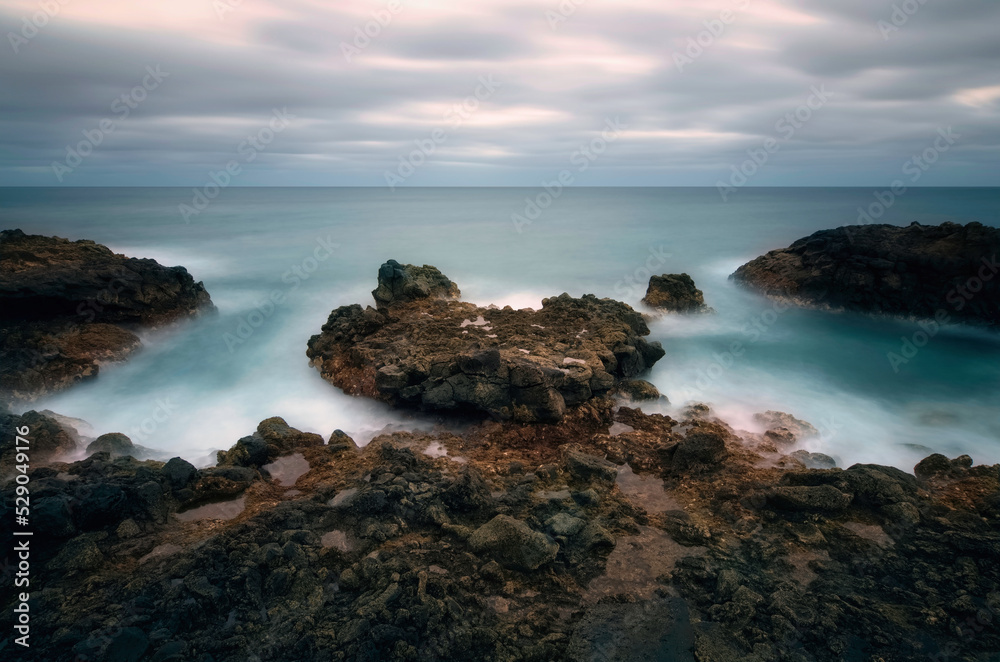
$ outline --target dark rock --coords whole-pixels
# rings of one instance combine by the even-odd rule
[[[655,275],[650,278],[647,291],[642,300],[644,304],[656,309],[669,312],[690,313],[712,312],[705,304],[703,292],[696,288],[694,281],[687,273],[677,274]]]
[[[487,523],[475,530],[468,540],[470,546],[476,553],[486,553],[492,555],[495,560],[507,567],[528,571],[532,571],[555,559],[559,549],[558,545],[550,541],[544,534],[534,531],[523,522],[506,515],[498,515]]]
[[[858,502],[871,507],[878,507],[911,500],[917,491],[917,481],[915,477],[896,468],[877,465],[868,465],[856,464],[842,472],[840,478],[846,483],[847,489],[855,495]]]
[[[907,227],[880,224],[853,226],[821,231],[795,242],[789,248],[772,251],[740,267],[730,278],[768,296],[785,298],[803,305],[887,315],[933,319],[944,311],[948,320],[1000,326],[1000,280],[997,276],[997,257],[1000,252],[1000,230],[973,222],[964,226],[947,222],[936,226],[926,226],[914,223]],[[952,300],[963,302],[961,306],[953,305]]]
[[[461,295],[458,287],[436,268],[428,265],[420,267],[414,265],[402,264],[390,259],[378,269],[378,286],[372,293],[378,307],[388,306],[431,297],[456,299]]]
[[[137,662],[145,652],[149,644],[148,639],[143,631],[135,627],[127,627],[121,629],[111,640],[105,659],[109,662]]]
[[[161,325],[214,308],[202,283],[196,283],[183,267],[164,267],[149,259],[126,258],[101,245],[84,240],[72,242],[65,239],[25,234],[19,230],[0,231],[0,306],[5,312],[0,328],[0,400],[29,400],[97,375],[99,362],[123,360],[141,345],[132,327]]]
[[[684,439],[678,443],[672,458],[672,471],[677,472],[706,470],[718,467],[728,456],[726,445],[727,436],[719,427],[711,424],[702,424],[690,430]]]
[[[577,479],[585,482],[589,482],[596,479],[614,483],[617,477],[618,467],[611,462],[602,458],[582,452],[573,448],[568,448],[565,454],[565,463],[568,472]]]
[[[675,662],[694,662],[695,658],[692,652],[695,644],[695,636],[687,606],[682,599],[668,598],[648,602],[627,604],[602,603],[588,609],[574,631],[567,650],[567,659],[585,661],[598,660],[605,662],[632,662],[640,660],[661,660]]]
[[[472,467],[464,466],[457,479],[442,492],[441,496],[442,500],[450,510],[461,512],[470,512],[489,508],[492,504],[492,499],[489,488],[478,471]]]
[[[819,486],[791,486],[775,488],[769,498],[769,502],[776,507],[783,509],[795,511],[820,512],[838,512],[844,510],[851,504],[852,495],[844,493],[830,485],[821,485]]]
[[[190,463],[180,457],[176,457],[171,459],[161,468],[161,472],[168,482],[172,489],[177,490],[184,488],[190,483],[197,473],[197,469]]]
[[[123,456],[132,456],[135,448],[130,438],[122,433],[114,432],[101,435],[87,446],[86,451],[89,454],[100,452],[108,452],[112,457]]]

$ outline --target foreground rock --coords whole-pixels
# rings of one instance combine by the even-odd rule
[[[66,388],[80,380],[96,376],[100,363],[124,360],[141,345],[134,331],[140,328],[161,325],[214,308],[202,283],[196,283],[183,267],[165,267],[149,259],[127,258],[89,240],[69,241],[65,239],[24,234],[21,230],[0,231],[0,305],[4,312],[0,327],[0,401],[31,401],[40,395]]]
[[[907,227],[884,225],[849,226],[833,230],[824,230],[797,241],[787,248],[772,251],[740,267],[730,278],[750,288],[770,296],[788,299],[802,305],[861,312],[1000,326],[1000,262],[1000,230],[977,223],[925,226],[915,223]]]
[[[705,303],[702,291],[696,288],[694,281],[687,273],[680,274],[667,274],[660,276],[653,275],[650,279],[647,291],[641,302],[659,311],[683,313],[700,313],[713,311]]]
[[[32,470],[31,649],[19,653],[24,660],[68,659],[219,662],[325,660],[485,660],[490,662],[632,660],[868,661],[993,660],[1000,650],[996,621],[1000,603],[1000,469],[935,455],[919,464],[919,477],[890,467],[856,465],[844,470],[806,470],[790,458],[778,463],[762,435],[739,435],[719,419],[672,420],[595,398],[571,411],[556,425],[479,422],[460,435],[393,433],[359,449],[341,432],[329,446],[273,417],[249,437],[263,440],[268,453],[301,454],[309,470],[286,487],[243,464],[198,470],[178,457],[165,464],[99,454],[80,462]],[[14,592],[3,593],[3,618],[13,617]],[[9,526],[0,530],[4,550],[14,548]],[[445,447],[448,457],[430,457],[429,448]],[[12,503],[14,484],[7,484],[1,497]],[[616,423],[632,431],[610,436]],[[236,446],[224,457],[243,458]],[[787,423],[776,411],[764,416]]]
[[[379,309],[354,305],[334,309],[320,334],[309,339],[307,355],[325,379],[347,392],[419,409],[491,414],[494,418],[524,422],[559,421],[570,408],[611,390],[619,381],[640,375],[665,354],[659,343],[646,341],[649,330],[640,314],[624,303],[588,295],[576,299],[566,294],[543,300],[541,310],[483,307],[455,300],[459,289],[433,267],[404,265],[391,261],[379,268],[379,286],[374,293]]]

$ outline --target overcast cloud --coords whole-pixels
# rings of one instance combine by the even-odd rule
[[[182,0],[134,2],[119,0],[8,0],[0,4],[4,41],[0,48],[0,185],[199,185],[234,159],[240,164],[236,185],[385,185],[388,171],[399,185],[536,185],[573,166],[577,185],[715,185],[772,137],[776,147],[748,181],[750,185],[885,185],[902,176],[905,162],[933,145],[939,130],[949,127],[957,139],[921,174],[919,185],[1000,185],[1000,3],[993,0],[619,0],[509,1],[385,0],[328,3],[315,0]],[[576,150],[595,141],[615,119],[628,127],[581,173],[570,163]],[[261,134],[277,110],[293,116],[279,132]],[[354,41],[365,25],[378,36]],[[248,135],[274,139],[247,147]],[[401,156],[418,167],[400,166]]]

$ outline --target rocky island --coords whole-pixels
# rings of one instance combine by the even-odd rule
[[[379,399],[398,405],[432,410],[479,412],[504,420],[555,422],[562,418],[566,410],[641,374],[665,354],[660,345],[643,338],[650,333],[642,316],[624,303],[588,295],[576,299],[565,294],[543,300],[541,310],[483,307],[458,301],[459,288],[434,267],[405,265],[389,260],[378,271],[378,286],[373,294],[378,307],[344,306],[333,311],[320,334],[309,339],[307,355],[325,379],[351,394]]]
[[[772,251],[741,266],[731,277],[734,281],[768,296],[784,298],[801,305],[874,314],[955,321],[1000,328],[1000,262],[1000,230],[973,222],[963,226],[952,222],[930,227],[914,223],[906,227],[887,225],[860,225],[820,231],[797,241],[787,248]]]

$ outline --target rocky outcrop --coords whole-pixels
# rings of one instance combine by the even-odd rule
[[[687,273],[681,274],[667,274],[659,276],[654,275],[650,278],[647,291],[641,301],[649,307],[666,312],[689,313],[713,312],[705,303],[702,291],[696,288],[694,281]]]
[[[611,390],[621,380],[639,376],[665,354],[659,344],[643,338],[650,332],[641,315],[624,303],[591,295],[575,298],[566,294],[543,300],[541,310],[483,307],[442,297],[457,295],[457,288],[435,269],[388,262],[379,269],[378,309],[353,305],[334,309],[320,334],[309,339],[307,355],[325,379],[349,393],[379,399],[396,405],[430,410],[486,414],[501,420],[515,419],[522,422],[559,421],[568,409]]]
[[[73,429],[44,414],[31,410],[20,415],[10,414],[0,414],[0,479],[11,473],[16,465],[38,467],[58,459],[65,459],[79,450],[80,438]],[[18,445],[28,447],[28,462],[17,461]],[[19,436],[28,442],[16,442]],[[27,429],[27,435],[17,431]]]
[[[797,241],[787,248],[772,251],[740,267],[731,277],[736,282],[769,296],[787,299],[801,305],[868,313],[1000,326],[1000,230],[977,223],[926,226],[915,223],[907,227],[884,225],[851,226],[818,232]]]
[[[458,435],[446,432],[385,434],[359,450],[344,433],[333,435],[334,449],[272,417],[254,433],[276,454],[301,454],[309,466],[291,490],[265,478],[252,466],[229,465],[199,470],[177,457],[164,464],[98,453],[83,461],[32,469],[31,646],[24,659],[214,660],[218,662],[318,660],[483,660],[490,662],[663,659],[839,662],[843,660],[992,660],[1000,650],[1000,636],[993,627],[1000,605],[1000,468],[935,455],[918,464],[918,476],[876,464],[818,471],[763,461],[761,435],[742,436],[719,419],[689,418],[680,421],[619,406],[611,398],[594,398],[572,410],[558,424],[476,423]],[[5,592],[0,607],[7,618],[18,603],[14,592]],[[0,545],[13,550],[11,527],[2,527]],[[15,484],[7,483],[0,497],[13,504]],[[765,419],[791,424],[791,417],[769,411]],[[617,423],[633,429],[613,437],[605,432]],[[431,447],[447,449],[448,456],[429,456]]]
[[[42,394],[64,389],[80,380],[95,377],[101,363],[124,360],[141,345],[134,331],[140,328],[161,325],[214,308],[202,283],[195,281],[183,267],[165,267],[150,259],[126,258],[97,243],[23,234],[21,230],[0,231],[0,306],[5,311],[0,326],[0,399],[30,401]]]
[[[378,274],[378,286],[372,293],[378,308],[383,308],[396,304],[430,298],[456,299],[461,295],[458,287],[436,268],[428,265],[420,267],[413,265],[402,265],[394,260],[389,260],[380,267]]]

